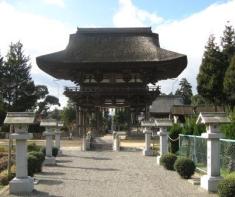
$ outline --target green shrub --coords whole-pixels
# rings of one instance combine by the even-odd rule
[[[35,151],[31,151],[33,152],[29,152],[29,155],[32,155],[36,157],[37,159],[37,163],[34,165],[36,165],[35,172],[41,172],[42,170],[42,166],[45,159],[45,155],[40,151],[39,152]]]
[[[38,161],[37,157],[31,154],[28,154],[28,174],[29,176],[33,176],[34,174],[37,170],[39,163],[38,165]]]
[[[43,147],[40,149],[40,153],[41,151],[44,155],[45,157],[46,155],[46,149],[47,148]]]
[[[177,156],[175,154],[169,153],[168,154],[162,155],[160,159],[160,164],[164,166],[165,169],[170,170],[174,170],[174,164],[177,158]]]
[[[196,167],[193,161],[187,158],[178,158],[175,163],[174,166],[175,169],[182,178],[188,179],[194,174]]]
[[[53,147],[52,150],[52,154],[55,158],[58,154],[58,148],[57,147]],[[46,154],[46,149],[44,146],[41,150],[41,153],[42,151],[45,156]]]
[[[218,192],[220,197],[234,197],[235,195],[235,177],[229,177],[227,178],[226,178],[219,183],[218,188]]]
[[[200,124],[196,124],[196,122],[197,118],[187,118],[182,130],[182,133],[186,135],[198,135],[196,136],[202,135],[200,134],[206,131],[205,125]]]
[[[58,148],[57,147],[53,147],[52,150],[52,154],[55,158],[58,154]]]
[[[28,152],[36,151],[40,151],[40,146],[37,146],[36,143],[32,143],[28,144]]]
[[[220,130],[222,131],[223,134],[224,132],[225,138],[231,139],[235,139],[235,121],[234,121],[229,124],[225,124],[220,126]]]
[[[183,129],[179,124],[175,124],[170,128],[169,137],[172,139],[177,139],[180,133],[182,133]],[[168,150],[172,153],[176,153],[179,149],[179,144],[178,140],[174,141],[169,140],[170,144],[169,149],[171,150]]]

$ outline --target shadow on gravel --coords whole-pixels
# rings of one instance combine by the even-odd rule
[[[39,175],[64,175],[66,173],[58,172],[43,172],[39,173]]]
[[[58,180],[54,180],[50,179],[51,180],[47,179],[40,179],[39,184],[50,185],[58,185],[63,183],[63,182]]]
[[[72,166],[67,166],[58,164],[57,167],[71,168],[76,169],[92,170],[97,171],[119,171],[119,169],[109,168],[96,168],[86,167],[82,167],[76,166],[78,167]]]
[[[90,157],[81,156],[79,157],[83,159],[87,159],[100,160],[113,160],[111,158],[99,157]]]
[[[25,194],[22,194],[10,195],[10,197],[20,197],[18,196],[23,197],[63,197],[61,196],[55,195],[51,195],[47,192],[45,192],[39,191],[34,189],[33,192],[28,194],[29,193]]]
[[[57,163],[68,163],[72,162],[72,160],[56,160]]]

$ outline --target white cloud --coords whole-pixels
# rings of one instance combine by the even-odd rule
[[[60,7],[64,7],[65,5],[64,0],[45,0],[43,1],[47,4],[54,5]]]
[[[134,6],[131,0],[119,0],[119,8],[115,15],[114,14],[113,20],[114,26],[121,27],[130,27],[145,26],[149,24],[151,24],[155,25],[160,23],[164,20],[163,19],[154,13],[150,13],[144,10],[138,8]]]
[[[0,45],[1,55],[4,56],[8,49],[11,42],[16,42],[19,40],[23,43],[25,52],[25,54],[30,54],[32,65],[32,72],[33,76],[40,76],[35,79],[36,84],[43,84],[48,85],[51,94],[53,94],[57,96],[56,92],[57,87],[53,87],[52,77],[50,77],[39,69],[36,64],[35,59],[38,56],[59,50],[61,50],[65,48],[68,42],[69,34],[72,32],[76,31],[76,30],[56,20],[49,19],[41,16],[23,12],[19,11],[13,6],[9,4],[4,1],[0,1],[0,22],[1,26],[0,37]],[[66,103],[66,99],[62,94],[62,89],[59,96],[63,105],[67,104]],[[40,77],[45,79],[40,81]]]
[[[178,78],[179,79],[185,77],[189,80],[193,87],[194,91],[196,90],[196,77],[198,73],[201,60],[204,50],[204,46],[206,45],[208,38],[210,34],[214,34],[218,38],[217,43],[221,44],[220,43],[220,38],[222,35],[226,22],[229,21],[232,26],[235,27],[235,0],[234,0],[219,4],[214,4],[205,9],[186,18],[181,20],[171,21],[163,20],[162,18],[161,24],[152,23],[153,31],[159,33],[161,47],[170,50],[171,50],[188,55],[188,66]],[[123,12],[123,0],[119,0],[120,6],[118,11],[113,18],[114,25],[119,27],[126,26],[132,26],[133,22],[137,25],[143,26],[147,26],[150,24],[136,16],[140,9],[134,6],[131,0],[128,0],[128,6],[125,7],[125,12]],[[174,80],[166,80],[159,83],[162,87],[162,91],[168,93],[177,89],[177,82]],[[124,13],[123,17],[119,16]],[[142,10],[144,13],[148,12]]]

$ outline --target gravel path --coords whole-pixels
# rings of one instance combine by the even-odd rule
[[[82,152],[77,148],[63,150],[65,155],[57,158],[57,166],[53,167],[44,167],[43,173],[36,175],[36,178],[40,180],[39,184],[35,186],[35,191],[29,196],[52,197],[133,197],[173,197],[199,196],[197,197],[216,196],[216,195],[209,194],[198,186],[194,186],[182,179],[174,172],[168,171],[156,165],[156,157],[143,157],[141,152],[115,152],[109,151],[91,152]],[[5,194],[4,196],[9,196]]]

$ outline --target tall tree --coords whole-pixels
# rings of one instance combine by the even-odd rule
[[[66,127],[69,128],[70,131],[72,128],[72,126],[76,119],[76,112],[74,104],[72,101],[68,100],[67,106],[63,108],[62,113],[62,119]]]
[[[219,48],[215,42],[215,38],[212,34],[209,38],[207,45],[205,48],[205,50],[197,79],[197,84],[198,82],[197,88],[199,95],[200,95],[208,101],[216,105],[223,103],[224,99],[223,88],[223,82],[224,76],[226,69],[224,65],[224,55],[220,52]]]
[[[230,64],[225,74],[224,83],[224,91],[227,97],[227,100],[232,108],[233,109],[235,105],[235,55],[234,55],[231,60]]]
[[[235,53],[235,32],[234,28],[230,25],[229,24],[225,26],[225,29],[223,33],[223,37],[221,38],[221,42],[222,50],[223,54],[224,54],[227,61],[225,62],[227,65],[227,69],[229,65],[229,63],[231,59]]]
[[[180,86],[180,88],[176,90],[175,95],[178,95],[182,97],[185,105],[186,103],[187,105],[191,104],[191,97],[193,96],[192,91],[192,87],[190,83],[188,82],[186,78],[182,78],[179,84]]]
[[[6,60],[0,67],[1,78],[0,81],[1,85],[0,94],[2,95],[5,108],[8,111],[24,111],[30,109],[35,103],[36,99],[34,82],[32,80],[30,74],[30,70],[31,66],[29,62],[29,57],[25,56],[23,50],[23,46],[20,42],[14,43],[16,44],[11,43],[10,48],[6,56]]]
[[[59,99],[57,97],[50,95],[45,95],[47,96],[43,99],[45,100],[40,101],[37,105],[38,105],[38,109],[36,113],[39,115],[40,114],[44,116],[45,117],[49,114],[47,113],[51,105],[56,105],[60,106]]]

